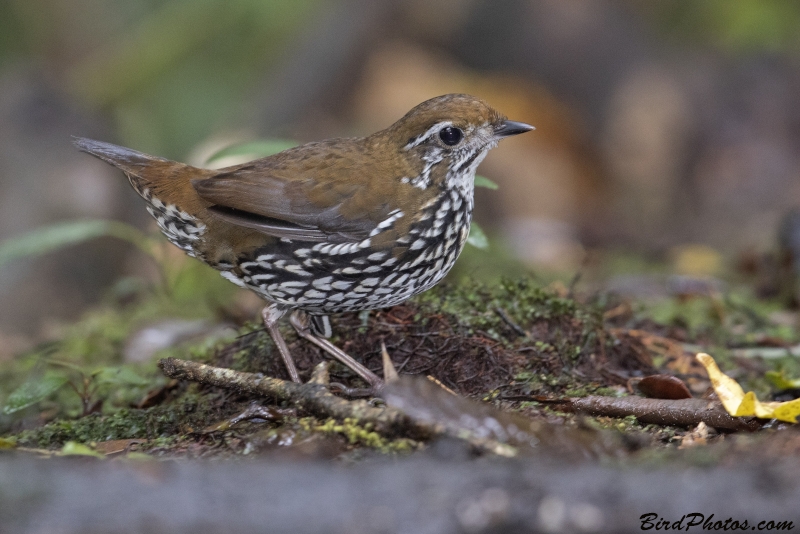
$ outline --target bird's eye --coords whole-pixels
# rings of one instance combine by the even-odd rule
[[[449,146],[453,146],[457,144],[461,141],[463,137],[463,133],[460,129],[452,127],[445,127],[440,130],[439,135],[440,138],[444,144]]]

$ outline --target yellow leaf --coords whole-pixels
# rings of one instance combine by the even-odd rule
[[[73,455],[84,456],[89,456],[103,458],[104,456],[86,445],[72,441],[67,441],[63,446],[60,452],[62,456],[69,456]]]
[[[774,417],[782,421],[796,422],[799,414],[800,416],[800,399],[794,399],[794,400],[785,402],[775,403],[779,405],[774,410]]]
[[[704,353],[697,353],[696,358],[706,369],[715,392],[728,413],[733,416],[741,417],[752,416],[769,419],[776,419],[787,422],[796,423],[800,412],[800,399],[784,402],[760,402],[752,391],[745,393],[739,384],[733,379],[722,373],[711,356]]]

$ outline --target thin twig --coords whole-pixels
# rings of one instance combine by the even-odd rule
[[[507,325],[511,327],[512,330],[521,336],[525,337],[529,334],[525,330],[512,319],[504,309],[499,306],[497,306],[494,310]]]
[[[760,428],[762,423],[752,418],[732,417],[725,411],[720,402],[698,399],[651,399],[632,396],[620,397],[589,396],[562,400],[564,406],[578,412],[597,416],[622,417],[633,415],[642,423],[648,424],[686,426],[695,426],[702,421],[708,425],[719,429],[752,431]]]
[[[527,337],[527,333],[514,321],[510,317],[504,309],[500,307],[496,307],[495,311],[506,324],[511,327],[514,332],[523,337]]]

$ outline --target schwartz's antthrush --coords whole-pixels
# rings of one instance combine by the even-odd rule
[[[481,100],[469,95],[449,94],[423,102],[390,127],[367,137],[335,139],[309,143],[265,158],[218,170],[201,169],[102,142],[79,138],[74,141],[78,148],[122,169],[167,238],[186,253],[209,264],[231,282],[254,291],[268,303],[262,313],[264,324],[276,343],[293,381],[299,381],[295,364],[276,324],[291,309],[291,322],[300,335],[343,362],[375,388],[382,383],[376,375],[325,339],[331,334],[327,314],[394,306],[434,286],[450,270],[467,240],[473,207],[474,176],[477,166],[501,138],[532,130],[528,124],[510,121]]]

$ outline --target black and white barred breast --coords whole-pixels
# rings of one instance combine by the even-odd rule
[[[391,255],[390,249],[377,249],[371,246],[371,238],[388,229],[407,214],[396,210],[376,227],[369,238],[359,242],[337,244],[321,243],[303,243],[282,239],[276,245],[257,250],[252,256],[239,260],[238,269],[221,272],[224,277],[241,286],[249,288],[267,300],[293,308],[299,308],[313,314],[324,314],[389,307],[400,303],[430,288],[439,282],[453,266],[468,237],[473,202],[471,193],[467,196],[457,189],[438,196],[411,227],[408,235],[401,237],[397,243],[405,246],[405,252],[397,257]]]

